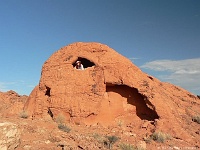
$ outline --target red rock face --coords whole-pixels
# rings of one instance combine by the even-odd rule
[[[15,91],[9,90],[11,91],[5,92],[0,92],[0,104],[1,102],[0,109],[0,115],[6,116],[6,117],[19,115],[19,114],[23,109],[24,103],[26,102],[27,98],[27,96],[25,95],[22,96],[17,94]]]
[[[119,54],[108,46],[98,43],[83,43],[75,43],[62,48],[56,52],[44,63],[39,84],[32,92],[24,108],[33,117],[44,117],[49,114],[53,119],[60,114],[64,115],[67,121],[89,124],[95,124],[100,123],[104,125],[107,125],[115,123],[120,120],[125,123],[140,122],[143,120],[147,120],[153,123],[157,129],[177,132],[176,130],[182,126],[180,122],[186,122],[189,116],[193,115],[199,106],[199,102],[198,98],[185,90],[168,83],[162,83],[159,80],[144,73],[128,59]],[[77,60],[81,62],[85,69],[83,70],[78,70],[74,68]],[[192,102],[194,104],[190,110],[185,110],[188,108],[178,107],[179,104],[185,107]],[[190,113],[184,118],[180,117],[185,113]],[[185,134],[185,131],[183,131],[176,134]],[[176,118],[182,118],[178,121]]]

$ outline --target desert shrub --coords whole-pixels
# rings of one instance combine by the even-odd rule
[[[62,131],[69,133],[71,130],[69,127],[63,124],[58,124],[58,128]]]
[[[151,143],[152,139],[151,137],[144,137],[143,140],[147,143]]]
[[[192,117],[192,121],[197,122],[199,125],[200,123],[200,115],[198,116],[194,116]]]
[[[95,139],[99,139],[99,137],[102,137],[97,133],[95,133],[91,136],[95,138]]]
[[[109,142],[109,143],[114,144],[119,138],[116,136],[107,136],[107,138]]]
[[[119,148],[122,150],[144,150],[144,148],[131,145],[132,144],[127,144],[123,143],[119,145]]]
[[[95,139],[106,148],[108,149],[112,149],[112,145],[119,139],[117,136],[106,136],[100,135],[96,133],[92,135],[94,139]]]
[[[117,136],[106,136],[107,140],[104,141],[104,145],[109,149],[112,149],[112,145],[119,139]]]
[[[151,138],[155,141],[162,143],[166,142],[164,141],[170,139],[171,139],[170,135],[160,132],[154,132],[151,136]]]
[[[118,121],[117,119],[117,125],[120,127],[122,127],[124,123],[123,121],[119,119]]]
[[[101,135],[97,134],[99,133],[94,133],[93,135],[94,139],[95,139],[100,143],[102,143],[105,138]]]
[[[50,134],[48,138],[49,141],[53,143],[60,142],[61,141],[59,137],[55,136],[54,136]]]
[[[64,115],[62,114],[60,114],[55,118],[55,122],[59,124],[63,124],[64,123],[66,119]]]
[[[136,147],[132,146],[134,145],[128,144],[123,143],[119,145],[119,148],[122,150],[136,150]]]
[[[28,113],[27,112],[23,110],[22,113],[21,111],[19,116],[22,118],[27,119],[28,117]]]
[[[100,144],[100,147],[107,147],[108,149],[108,143],[105,137],[105,136],[102,135],[97,133],[95,133],[91,136]]]

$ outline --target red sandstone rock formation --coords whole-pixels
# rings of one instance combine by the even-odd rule
[[[28,96],[24,95],[22,96],[18,94],[14,91],[10,90],[11,91],[4,92],[0,92],[0,104],[1,102],[0,109],[0,115],[8,116],[13,115],[19,115],[19,114],[23,109],[25,101],[26,103],[27,97]]]
[[[69,121],[77,123],[110,125],[121,121],[125,124],[135,123],[136,124],[141,124],[145,120],[150,123],[143,126],[152,130],[159,130],[170,133],[178,138],[182,138],[183,136],[190,141],[195,139],[187,138],[190,136],[189,129],[186,129],[188,120],[191,120],[191,116],[196,115],[199,110],[200,103],[198,98],[185,90],[171,84],[161,82],[157,79],[143,72],[128,59],[117,53],[117,52],[105,45],[97,43],[75,43],[62,48],[56,52],[44,63],[39,84],[31,93],[24,108],[32,117],[44,117],[49,115],[53,118],[61,114]],[[85,70],[78,70],[74,68],[76,60],[81,60]],[[190,104],[190,108],[186,107]]]

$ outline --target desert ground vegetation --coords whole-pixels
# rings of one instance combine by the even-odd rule
[[[68,125],[62,124],[58,124],[58,128],[62,131],[69,133],[71,130],[72,129],[67,126]]]
[[[154,132],[151,136],[152,140],[156,141],[160,143],[163,143],[167,140],[171,139],[171,136],[170,135],[159,131],[160,132]]]
[[[196,122],[196,123],[200,124],[200,115],[196,116],[194,116],[192,117],[192,121]]]
[[[28,117],[28,113],[27,112],[23,110],[24,111],[20,112],[19,116],[22,118],[27,119]]]

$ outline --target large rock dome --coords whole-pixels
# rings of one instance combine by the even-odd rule
[[[121,55],[111,48],[103,44],[97,43],[89,43],[77,42],[62,48],[54,53],[44,64],[42,68],[41,77],[39,83],[31,93],[24,108],[32,118],[50,116],[54,119],[61,114],[70,122],[89,124],[96,124],[109,125],[120,121],[125,124],[134,123],[138,125],[145,121],[149,122],[153,129],[166,130],[172,133],[180,136],[187,135],[187,131],[181,129],[191,117],[199,107],[198,98],[185,90],[171,84],[161,82],[157,79],[143,72],[128,59]],[[76,61],[80,61],[85,69],[83,70],[75,69]],[[194,104],[191,109],[187,109],[187,105],[192,103]],[[181,116],[187,114],[184,118]]]

